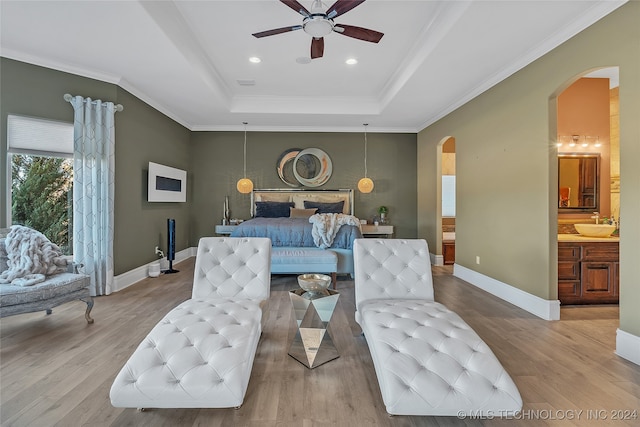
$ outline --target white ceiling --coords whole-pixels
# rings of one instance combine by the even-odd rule
[[[276,0],[244,1],[22,1],[0,0],[0,55],[117,84],[191,130],[238,130],[246,120],[251,130],[290,131],[362,131],[362,123],[369,123],[368,131],[416,132],[460,106],[622,5],[627,0],[482,1],[399,1],[369,0],[337,18],[334,22],[374,29],[385,34],[378,45],[332,33],[325,37],[324,57],[301,65],[295,59],[309,57],[311,38],[302,30],[261,38],[252,37],[252,33],[302,23],[303,16]],[[253,86],[239,85],[238,80],[254,80]],[[250,56],[261,57],[261,64],[249,63]],[[357,65],[345,65],[346,58],[357,58]],[[299,0],[309,10],[311,0]]]

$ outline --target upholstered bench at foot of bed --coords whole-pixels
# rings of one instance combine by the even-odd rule
[[[0,317],[40,311],[46,311],[47,314],[51,314],[53,308],[67,302],[78,300],[84,301],[87,305],[84,317],[89,324],[94,322],[90,315],[94,303],[89,290],[89,277],[85,275],[72,273],[60,273],[46,277],[45,281],[29,286],[18,286],[7,284],[0,284]]]
[[[327,273],[331,275],[332,279],[333,288],[336,289],[336,277],[338,269],[338,256],[334,251],[325,249],[315,248],[301,248],[279,247],[273,247],[271,251],[271,274],[294,274],[317,273]]]
[[[243,402],[261,332],[262,309],[256,301],[225,299],[200,300],[190,299],[170,311],[150,332],[136,350],[117,376],[110,391],[112,406],[134,408],[216,408],[239,407]]]
[[[497,417],[513,416],[522,409],[522,400],[515,384],[485,342],[456,314],[437,302],[428,302],[417,300],[396,300],[392,302],[373,301],[363,304],[359,310],[359,319],[371,353],[386,410],[389,414],[406,415],[457,416],[470,415]]]

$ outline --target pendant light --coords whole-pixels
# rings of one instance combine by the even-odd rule
[[[242,179],[238,180],[237,185],[237,190],[241,193],[246,194],[250,193],[253,189],[253,183],[250,179],[246,178],[246,154],[247,134],[246,127],[248,122],[243,122],[244,126],[244,148],[243,155],[244,161],[243,166],[244,174]]]
[[[360,179],[357,185],[360,192],[365,193],[369,193],[374,189],[374,184],[372,180],[367,177],[367,137],[366,128],[369,124],[363,124],[364,128],[364,178]]]

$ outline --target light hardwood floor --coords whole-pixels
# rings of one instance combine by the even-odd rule
[[[337,287],[341,294],[331,325],[340,358],[310,370],[286,354],[293,330],[290,302],[286,291],[297,287],[295,276],[273,276],[270,317],[261,338],[244,404],[240,409],[173,409],[138,411],[111,407],[109,389],[116,375],[139,343],[160,318],[176,305],[190,297],[193,258],[176,265],[180,273],[142,281],[120,292],[97,299],[92,314],[96,322],[89,326],[84,319],[84,302],[73,302],[54,309],[54,314],[34,313],[1,319],[0,331],[0,423],[4,426],[348,426],[557,426],[640,426],[640,367],[614,355],[618,307],[562,308],[561,321],[543,321],[452,276],[450,267],[433,267],[436,298],[465,319],[489,345],[516,382],[524,401],[524,411],[518,419],[458,419],[454,417],[428,417],[388,416],[383,405],[368,348],[354,317],[354,290],[352,280],[340,280]],[[637,419],[615,420],[616,415],[632,415],[635,409]]]

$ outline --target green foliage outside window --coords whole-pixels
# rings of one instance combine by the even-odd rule
[[[51,241],[59,246],[65,254],[72,254],[72,199],[73,165],[71,159],[12,154],[12,223],[30,227],[41,232]]]

